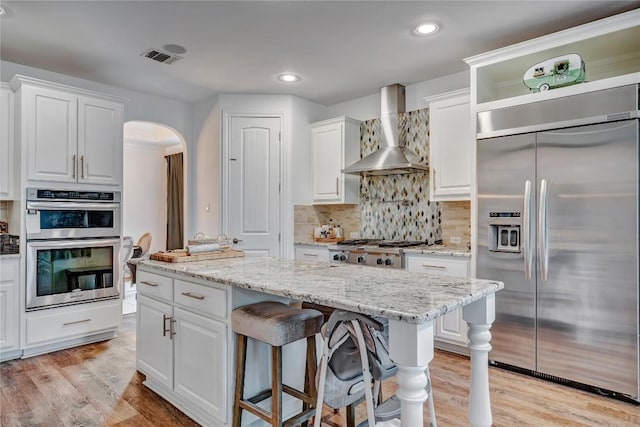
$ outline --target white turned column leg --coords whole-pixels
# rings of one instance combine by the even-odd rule
[[[396,375],[398,386],[396,393],[401,402],[401,417],[403,426],[423,426],[423,403],[427,400],[428,396],[426,389],[427,379],[425,373],[426,365],[415,367],[398,366],[398,371]]]
[[[399,368],[396,376],[398,387],[396,394],[401,402],[402,427],[423,427],[423,405],[428,396],[425,387],[428,381],[424,371],[433,357],[433,323],[429,322],[422,324],[413,324],[391,320],[389,323],[390,356]]]
[[[470,425],[474,427],[490,427],[492,422],[488,370],[488,354],[491,349],[490,341],[491,337],[490,329],[495,317],[495,295],[491,294],[480,300],[468,305],[463,308],[463,317],[469,327],[468,335],[471,360],[471,384],[469,400],[469,410],[468,414]]]

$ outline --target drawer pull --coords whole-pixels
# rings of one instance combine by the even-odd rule
[[[302,255],[307,256],[316,257],[319,255],[317,254],[305,253]]]
[[[182,295],[188,297],[193,298],[199,300],[204,300],[205,298],[205,296],[193,294],[190,292],[182,292]]]
[[[158,287],[159,285],[158,283],[147,281],[141,281],[141,283],[146,285],[154,287]]]
[[[443,270],[447,268],[448,267],[443,266],[431,265],[425,264],[421,265],[426,268],[430,268],[441,269]]]
[[[62,325],[65,326],[70,326],[75,324],[79,324],[89,322],[92,320],[89,318],[87,319],[79,320],[77,321],[67,322]]]
[[[167,330],[167,320],[171,320],[171,317],[163,314],[163,336],[164,336],[168,335],[166,334],[171,332],[170,327]]]
[[[176,331],[175,330],[174,325],[177,321],[172,317],[171,316],[170,325],[170,339],[173,339],[173,336],[176,335]]]

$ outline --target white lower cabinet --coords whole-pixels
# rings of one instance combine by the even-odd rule
[[[229,341],[227,315],[230,302],[227,289],[195,283],[140,270],[137,316],[137,369],[147,376],[144,384],[159,394],[202,425],[222,426],[227,424],[229,399],[228,360]]]
[[[122,304],[119,298],[43,310],[30,311],[24,314],[24,329],[22,347],[24,357],[46,353],[87,343],[100,341],[113,338],[122,318]]]
[[[330,262],[328,248],[324,247],[320,247],[309,245],[295,245],[295,260],[302,260],[313,261]]]
[[[226,383],[227,364],[226,357],[226,326],[222,323],[176,307],[174,313],[175,324],[174,349],[174,390],[179,394],[220,420],[225,421],[228,392],[227,388],[221,386]]]
[[[470,263],[468,258],[454,257],[438,255],[407,254],[405,259],[407,271],[423,272],[464,278],[468,278],[470,273]],[[448,350],[467,354],[467,325],[462,316],[462,309],[458,309],[441,317],[436,320],[434,335],[436,347],[442,348]]]
[[[0,264],[0,361],[8,360],[20,356],[19,329],[19,315],[18,311],[19,305],[19,258],[12,258],[10,259],[1,259]]]
[[[168,333],[173,312],[173,306],[157,301],[139,294],[137,298],[137,328],[136,332],[137,362],[138,370],[159,383],[169,388],[173,388],[173,342]]]

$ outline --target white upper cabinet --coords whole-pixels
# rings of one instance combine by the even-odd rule
[[[79,181],[95,184],[107,184],[116,185],[121,182],[123,162],[123,109],[122,104],[97,98],[78,97],[78,155],[80,159],[79,169],[80,173]]]
[[[10,200],[14,198],[14,126],[13,122],[14,111],[13,94],[8,84],[2,83],[0,87],[1,91],[0,96],[0,199],[5,200]]]
[[[640,59],[638,43],[640,39],[640,8],[599,20],[478,55],[464,59],[470,65],[471,85],[471,103],[475,111],[486,111],[609,88],[640,82]],[[543,91],[533,91],[523,84],[523,78],[526,71],[535,65],[553,58],[564,57],[574,53],[580,55],[585,64],[586,74],[585,82]]]
[[[473,143],[475,141],[471,126],[471,118],[469,98],[469,90],[465,89],[425,99],[429,104],[429,124],[430,138],[429,142],[430,174],[430,199],[436,201],[459,200],[470,200],[472,178],[471,167]]]
[[[66,183],[93,184],[116,186],[122,186],[123,120],[123,104],[109,97],[17,76],[12,82],[15,86],[20,105],[21,140],[26,147],[27,168],[26,177],[29,182],[48,181]]]
[[[359,197],[359,176],[342,174],[341,170],[358,160],[360,156],[360,122],[346,117],[333,119],[311,124],[312,186],[312,199],[314,204],[357,204]]]

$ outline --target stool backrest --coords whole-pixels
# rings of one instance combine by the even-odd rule
[[[135,245],[140,247],[142,251],[139,257],[142,257],[147,254],[150,248],[151,241],[152,237],[151,233],[147,232],[142,235],[141,236]]]

